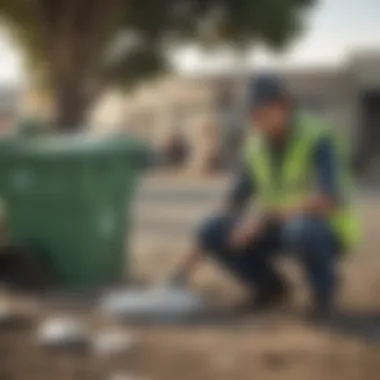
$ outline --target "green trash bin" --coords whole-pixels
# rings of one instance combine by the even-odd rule
[[[45,134],[49,132],[48,124],[43,121],[36,118],[27,118],[19,121],[15,127],[18,135],[20,137],[33,137]]]
[[[129,230],[129,212],[141,161],[144,155],[143,146],[135,141],[119,136],[115,138],[99,139],[76,135],[61,137],[45,137],[21,139],[12,144],[12,148],[0,148],[0,168],[2,175],[0,195],[7,202],[7,215],[10,232],[14,241],[29,246],[42,256],[60,285],[67,287],[83,287],[100,285],[120,281],[128,269],[128,255],[125,251],[126,235]]]

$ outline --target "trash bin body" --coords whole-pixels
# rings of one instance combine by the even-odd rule
[[[63,137],[37,138],[21,140],[11,149],[0,150],[0,169],[3,174],[1,193],[7,204],[7,218],[12,237],[15,242],[29,246],[42,256],[60,285],[77,287],[101,285],[121,280],[128,269],[127,254],[124,248],[129,227],[129,211],[137,178],[142,146],[122,138],[98,140],[84,136],[67,136]]]

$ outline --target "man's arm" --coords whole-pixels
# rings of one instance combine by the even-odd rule
[[[255,185],[253,180],[246,165],[241,165],[240,169],[235,177],[233,184],[229,191],[227,195],[226,206],[227,211],[233,213],[238,213],[242,212],[252,198],[255,192]]]
[[[244,165],[241,165],[240,169],[239,169],[227,194],[223,212],[230,214],[241,214],[253,195],[255,187],[248,170]],[[202,254],[199,247],[195,246],[183,259],[174,271],[174,273],[170,277],[170,283],[178,285],[185,283],[187,281],[187,277],[195,270],[202,258]]]
[[[240,248],[244,247],[247,243],[264,229],[271,220],[271,215],[267,210],[256,207],[253,203],[249,204],[254,198],[256,191],[256,185],[252,177],[249,173],[247,166],[243,166],[233,187],[229,194],[229,199],[228,203],[230,212],[240,216],[239,221],[235,228],[231,232],[229,239],[229,243],[231,247]]]

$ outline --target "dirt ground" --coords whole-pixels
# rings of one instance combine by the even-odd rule
[[[379,246],[380,198],[361,194],[356,201],[365,226],[365,238],[359,250],[342,264],[343,282],[339,301],[344,315],[328,324],[316,325],[307,322],[301,314],[308,299],[299,268],[288,262],[282,263],[295,289],[295,302],[289,309],[278,313],[234,319],[219,319],[180,326],[135,326],[106,319],[89,307],[74,308],[66,311],[80,316],[94,333],[107,325],[130,332],[136,340],[136,346],[122,355],[109,357],[98,356],[91,352],[54,353],[44,350],[37,344],[35,327],[43,317],[57,315],[63,309],[38,300],[20,301],[24,308],[32,310],[34,326],[0,328],[0,380],[54,380],[140,379],[163,380],[242,380],[265,379],[314,380],[375,380],[380,378],[380,263]],[[222,178],[198,184],[190,181],[148,178],[145,182],[135,209],[136,221],[133,236],[133,274],[140,279],[153,282],[163,278],[191,241],[192,231],[200,218],[216,208],[226,181]],[[194,278],[192,286],[220,302],[222,306],[244,295],[240,286],[207,261]]]

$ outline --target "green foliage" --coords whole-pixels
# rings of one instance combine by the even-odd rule
[[[78,41],[78,48],[68,52],[72,61],[87,52],[86,70],[94,66],[93,62],[100,59],[103,52],[103,44],[112,40],[112,36],[120,29],[130,30],[143,37],[146,44],[142,52],[126,52],[133,62],[130,66],[131,75],[135,71],[144,75],[144,66],[150,73],[154,66],[162,67],[163,63],[160,59],[168,43],[172,44],[190,41],[213,43],[228,43],[243,47],[253,42],[260,41],[277,48],[282,46],[300,30],[300,11],[313,4],[314,0],[120,0],[112,1],[88,0],[0,0],[0,15],[9,25],[33,62],[37,64],[45,63],[50,59],[47,51],[55,44],[61,44],[63,49],[69,50],[74,38]],[[106,70],[108,79],[116,79],[118,75],[110,75],[110,70]],[[127,70],[116,69],[120,74],[127,73]],[[115,7],[115,12],[110,12],[109,7]],[[126,58],[119,61],[125,66]],[[88,39],[83,38],[86,33],[90,35]],[[134,63],[140,59],[143,65]],[[81,41],[86,40],[86,47]],[[149,49],[154,53],[148,54]],[[150,55],[151,64],[148,63]],[[95,45],[91,50],[90,45]]]
[[[211,47],[226,44],[240,48],[245,48],[257,42],[262,42],[276,49],[284,47],[288,41],[298,33],[302,26],[302,12],[314,4],[315,0],[129,0],[123,10],[121,20],[121,26],[140,35],[147,41],[144,58],[146,63],[151,49],[151,65],[142,66],[136,65],[134,69],[116,71],[114,77],[120,80],[126,74],[127,79],[136,72],[135,79],[140,76],[144,77],[146,72],[142,68],[148,67],[151,74],[155,67],[162,69],[165,63],[162,58],[166,48],[189,42],[196,42]],[[118,71],[121,75],[116,75]]]
[[[229,44],[238,48],[244,48],[258,42],[262,42],[279,49],[300,30],[302,18],[300,14],[317,0],[106,0],[0,0],[0,19],[6,23],[25,51],[26,56],[34,67],[45,73],[47,82],[53,90],[59,90],[64,86],[74,89],[75,85],[87,88],[99,88],[111,83],[132,85],[166,67],[165,57],[168,49],[187,42],[196,42],[211,46],[222,44]],[[120,31],[126,31],[139,37],[140,43],[123,50],[116,60],[110,61],[106,59],[106,49]]]

